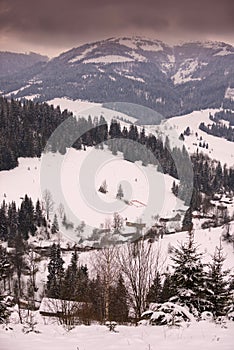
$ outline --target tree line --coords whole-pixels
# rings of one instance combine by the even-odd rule
[[[0,240],[8,243],[8,247],[15,247],[18,235],[22,236],[22,240],[27,241],[30,235],[35,236],[39,232],[44,232],[45,237],[49,238],[51,233],[58,232],[59,228],[56,213],[51,223],[48,216],[48,206],[52,202],[46,202],[46,196],[44,203],[37,200],[35,206],[34,205],[32,199],[26,195],[22,199],[21,203],[19,207],[17,207],[14,201],[8,204],[4,200],[0,207]]]
[[[234,281],[230,271],[224,269],[225,258],[221,244],[217,246],[210,262],[204,263],[204,256],[194,239],[194,233],[189,231],[186,241],[180,243],[175,247],[170,247],[170,269],[162,269],[164,261],[160,260],[162,252],[156,250],[149,241],[140,240],[120,246],[110,246],[92,252],[90,256],[90,271],[86,265],[79,262],[79,256],[75,246],[70,260],[66,267],[60,244],[52,244],[47,262],[47,278],[44,288],[44,295],[55,300],[67,300],[79,302],[84,305],[83,311],[78,318],[81,323],[90,324],[93,320],[102,323],[106,321],[115,321],[119,323],[138,322],[143,312],[149,307],[150,303],[164,303],[169,301],[185,307],[199,320],[203,311],[210,311],[215,318],[226,315],[233,306]],[[19,239],[14,252],[8,253],[5,248],[0,247],[0,286],[2,295],[7,292],[13,296],[16,303],[21,299],[27,300],[29,309],[34,309],[38,287],[37,274],[39,263],[42,258],[29,246]],[[69,316],[69,310],[67,310],[67,317],[63,317],[63,322],[67,324]],[[1,318],[6,314],[2,311]]]
[[[218,137],[222,137],[228,140],[229,141],[234,142],[234,128],[233,130],[234,122],[234,113],[230,110],[221,110],[223,111],[216,112],[214,115],[210,114],[210,120],[214,122],[210,125],[205,125],[204,121],[200,124],[199,128],[203,131],[211,135],[217,136]],[[229,124],[228,126],[223,123],[223,121],[227,121]]]

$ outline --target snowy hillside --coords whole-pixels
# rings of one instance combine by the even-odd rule
[[[160,126],[148,125],[144,126],[147,134],[152,133],[156,135],[160,135],[164,140],[166,135],[169,135],[170,144],[173,146],[181,147],[185,145],[188,152],[193,153],[197,151],[206,153],[209,157],[229,166],[233,166],[234,162],[234,150],[233,143],[224,139],[210,135],[199,129],[199,125],[203,122],[210,125],[211,121],[208,117],[221,109],[206,109],[204,110],[197,111],[181,116],[176,116],[167,120],[162,121]],[[87,101],[83,101],[77,100],[73,101],[66,98],[61,99],[57,98],[47,102],[56,105],[59,105],[62,110],[67,109],[73,112],[75,116],[87,118],[89,115],[93,117],[103,115],[107,122],[110,123],[111,119],[116,118],[120,121],[121,125],[127,125],[128,122],[134,123],[138,120],[132,117],[127,113],[123,113],[104,108],[101,104],[91,103]],[[180,134],[184,132],[187,128],[189,126],[191,133],[189,136],[185,136],[185,140],[180,142],[179,138]],[[199,142],[209,144],[207,149],[199,146]]]
[[[55,204],[54,209],[58,209],[60,203],[64,204],[66,215],[76,225],[78,219],[85,222],[87,226],[84,236],[90,236],[93,227],[98,227],[106,221],[112,219],[113,214],[118,211],[125,221],[131,221],[142,220],[148,228],[154,221],[151,216],[171,217],[176,215],[177,210],[186,210],[182,202],[175,197],[170,190],[174,179],[157,171],[155,167],[151,166],[143,167],[139,162],[131,163],[123,160],[122,155],[114,156],[107,150],[98,150],[90,148],[85,151],[77,151],[71,148],[64,158],[60,155],[50,154],[44,155],[41,159],[35,158],[31,159],[27,158],[21,159],[18,167],[9,171],[1,171],[0,176],[0,185],[1,201],[10,202],[14,200],[18,206],[26,193],[35,201],[42,198],[43,190],[50,189]],[[47,179],[50,169],[57,162],[59,157],[62,162],[61,173],[57,174],[60,178],[62,194]],[[124,197],[130,204],[115,199],[119,184],[122,185]],[[100,186],[105,179],[109,190],[105,195],[97,191]],[[68,232],[61,227],[65,234],[74,239],[74,230]]]
[[[163,122],[160,126],[146,126],[146,130],[149,132],[157,132],[163,136],[168,135],[170,140],[171,145],[175,146],[179,146],[185,145],[188,152],[193,153],[197,151],[202,152],[206,154],[212,159],[219,161],[224,165],[225,163],[229,166],[232,167],[234,163],[234,147],[233,142],[228,141],[222,138],[209,135],[205,132],[199,129],[200,122],[204,122],[206,124],[210,124],[211,122],[209,118],[210,113],[214,114],[216,112],[220,109],[205,109],[207,110],[195,111],[186,115],[173,117],[168,120]],[[185,140],[180,142],[179,138],[180,134],[184,132],[187,128],[189,126],[191,133],[189,136],[185,136]],[[202,145],[203,143],[208,144],[208,148],[203,147],[199,146],[200,142]]]
[[[73,100],[66,98],[55,98],[46,102],[55,106],[60,106],[61,110],[67,109],[73,113],[77,118],[81,117],[88,118],[89,114],[93,118],[103,116],[109,124],[113,118],[115,118],[122,122],[120,124],[124,125],[128,123],[133,123],[137,121],[137,119],[130,116],[126,114],[109,109],[104,107],[99,103],[94,103],[87,101],[77,100]]]

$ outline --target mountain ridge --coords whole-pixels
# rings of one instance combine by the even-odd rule
[[[168,118],[174,115],[188,113],[196,109],[219,108],[224,104],[227,108],[234,105],[232,94],[227,94],[227,90],[234,87],[234,49],[232,45],[221,42],[190,42],[172,46],[158,40],[135,37],[118,37],[86,44],[73,48],[46,62],[37,63],[22,73],[11,74],[11,79],[1,79],[0,89],[4,95],[19,98],[33,98],[39,101],[47,101],[56,98],[66,97],[74,100],[78,99],[101,103],[112,102],[128,102],[142,105],[153,109]]]

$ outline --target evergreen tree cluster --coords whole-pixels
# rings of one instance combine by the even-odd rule
[[[145,130],[143,127],[140,132],[136,125],[131,124],[128,130],[125,125],[122,129],[119,122],[115,119],[110,122],[109,135],[110,139],[108,145],[113,154],[116,155],[118,151],[123,153],[124,159],[131,162],[141,161],[144,166],[150,164],[159,165],[159,170],[169,174],[174,177],[178,177],[177,171],[175,163],[175,159],[179,161],[181,160],[182,166],[186,164],[185,160],[187,153],[184,147],[182,151],[176,147],[171,150],[168,137],[165,142],[160,138],[156,138],[153,134],[145,135]]]
[[[213,123],[210,125],[206,125],[204,124],[206,123],[202,122],[199,127],[200,129],[208,134],[215,136],[224,138],[229,141],[234,142],[234,130],[232,126],[227,127],[225,124],[221,123]]]
[[[234,122],[234,113],[230,110],[224,110],[217,112],[213,115],[210,115],[210,119],[214,122],[210,125],[205,125],[204,121],[200,124],[199,128],[203,131],[211,135],[224,138],[228,140],[229,141],[234,142],[234,128],[233,130]],[[227,126],[222,122],[225,121],[229,122],[229,126]]]
[[[156,270],[155,277],[150,286],[146,298],[146,304],[155,303],[163,303],[169,301],[187,307],[192,314],[199,319],[203,311],[209,311],[213,313],[214,318],[225,315],[233,302],[231,297],[233,290],[233,282],[229,270],[224,270],[223,265],[225,259],[221,245],[215,249],[214,254],[210,263],[203,263],[203,256],[195,242],[192,231],[190,231],[187,240],[171,250],[171,271],[163,274]],[[48,265],[47,292],[47,296],[67,300],[71,300],[86,303],[92,305],[92,310],[89,316],[91,320],[105,321],[105,287],[99,275],[91,279],[89,273],[87,266],[80,264],[76,250],[73,252],[70,263],[65,270],[60,245],[53,244],[51,248],[50,261]],[[129,306],[131,302],[129,294],[120,270],[118,280],[109,286],[108,308],[109,306],[109,320],[116,321],[122,323],[129,321]]]
[[[35,208],[31,198],[26,195],[22,200],[21,204],[19,208],[16,207],[16,203],[14,201],[8,204],[6,204],[4,200],[0,208],[0,240],[7,242],[10,246],[14,245],[15,240],[19,232],[21,234],[23,239],[26,240],[28,239],[30,234],[34,235],[39,227],[47,227],[47,222],[44,214],[43,213],[41,204],[39,200],[36,203]]]
[[[192,155],[192,159],[194,175],[194,187],[195,191],[204,193],[211,196],[218,192],[220,193],[229,192],[229,193],[234,191],[234,167],[228,168],[226,164],[222,167],[221,163],[210,159],[209,157],[201,153],[197,153]]]
[[[92,122],[91,117],[87,120],[83,118],[77,119],[73,117],[72,113],[66,110],[61,112],[59,107],[54,108],[53,106],[46,103],[34,103],[31,101],[19,101],[12,99],[9,102],[6,98],[0,97],[0,128],[1,132],[0,145],[0,170],[8,170],[18,166],[18,157],[39,157],[43,151],[47,142],[54,131],[60,124],[66,120],[66,124],[62,130],[59,130],[57,136],[52,138],[47,149],[53,152],[58,151],[64,155],[66,151],[66,146],[72,146],[79,150],[83,145],[92,146],[107,139],[107,125],[102,115],[98,121],[96,117]],[[73,144],[77,129],[82,137]]]
[[[72,255],[70,263],[65,270],[64,265],[64,261],[62,257],[60,245],[53,244],[51,247],[50,260],[48,266],[47,286],[46,293],[49,298],[59,298],[63,300],[68,300],[92,304],[91,315],[85,315],[89,317],[93,320],[104,321],[105,313],[105,304],[104,300],[105,290],[100,278],[98,275],[94,278],[90,278],[87,266],[79,263],[77,250],[75,249]],[[116,285],[112,285],[110,288],[110,300],[109,311],[110,319],[123,323],[127,321],[129,309],[127,299],[127,290],[125,286],[124,281],[120,274]]]
[[[192,231],[190,231],[186,242],[178,244],[178,247],[173,247],[171,256],[172,264],[172,272],[165,275],[163,283],[161,274],[157,274],[149,290],[147,298],[148,303],[154,302],[159,303],[170,301],[187,307],[198,319],[203,311],[211,311],[215,318],[225,315],[228,309],[233,302],[231,295],[233,290],[232,281],[229,270],[224,270],[223,265],[225,258],[222,246],[216,247],[212,260],[209,264],[202,263],[203,253],[199,252],[199,248],[195,243]]]

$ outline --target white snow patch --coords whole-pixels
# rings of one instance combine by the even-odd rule
[[[41,96],[38,94],[31,94],[33,95],[24,96],[25,99],[30,100],[35,100],[33,99],[38,98]]]
[[[225,93],[225,98],[230,99],[233,101],[234,101],[234,88],[232,88],[228,87]]]
[[[72,112],[76,116],[83,111],[87,110],[88,109],[97,107],[101,106],[101,104],[93,103],[88,101],[80,100],[72,100],[68,98],[64,97],[62,98],[57,98],[47,101],[48,104],[52,104],[55,106],[60,106],[60,107],[62,111],[66,109]]]
[[[134,60],[141,62],[146,62],[147,60],[145,57],[133,51],[132,50],[131,54]]]
[[[17,90],[12,91],[5,95],[6,96],[10,96],[14,94],[15,95],[20,92],[26,89],[31,86],[31,82],[30,84],[28,84],[24,86]]]
[[[229,55],[234,54],[234,52],[233,51],[229,51],[227,47],[224,47],[223,49],[214,55],[215,56],[225,56]]]
[[[109,76],[109,77],[112,81],[116,81],[116,78],[110,75]]]
[[[132,58],[124,56],[118,55],[109,55],[105,56],[102,56],[94,58],[91,58],[83,61],[83,63],[102,63],[104,64],[115,63],[132,62],[133,60]]]
[[[161,44],[156,42],[148,42],[144,43],[141,43],[140,45],[142,50],[143,49],[145,51],[155,51],[153,52],[163,51],[163,48]]]
[[[201,78],[192,78],[192,74],[195,72],[199,65],[197,60],[189,59],[188,59],[184,61],[178,70],[172,77],[172,80],[173,78],[175,84],[181,84],[190,81],[197,80],[201,80]]]
[[[98,45],[92,45],[92,46],[86,49],[79,55],[78,55],[72,59],[71,59],[67,62],[71,63],[74,63],[83,59],[87,56],[87,54],[92,52],[97,46]]]
[[[122,38],[120,39],[119,40],[119,44],[122,45],[123,45],[130,48],[134,50],[139,48],[137,46],[135,43],[135,41],[129,38]]]
[[[144,79],[137,77],[129,75],[124,75],[126,78],[137,81],[145,83]]]

